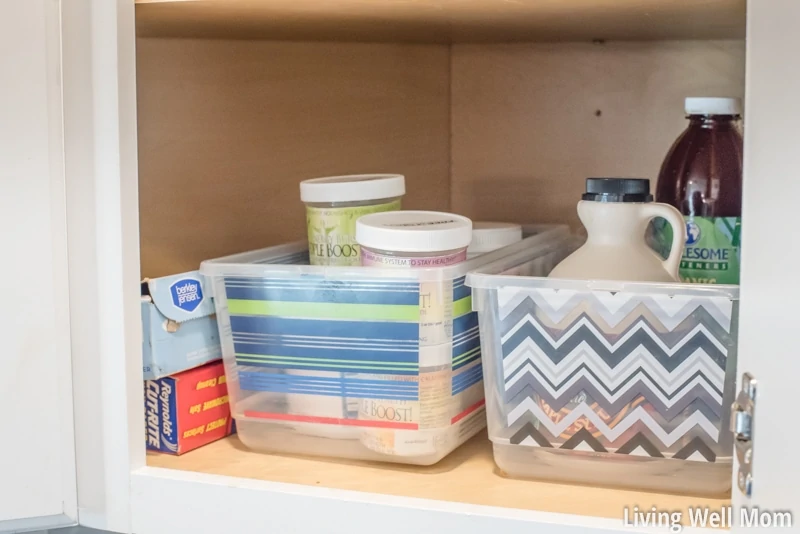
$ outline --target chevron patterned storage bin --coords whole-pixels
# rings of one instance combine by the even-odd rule
[[[491,268],[468,275],[467,284],[473,288],[473,309],[479,312],[489,433],[498,467],[510,476],[721,497],[731,491],[732,437],[728,425],[735,384],[738,287],[574,281],[543,278],[567,254],[558,252],[520,265],[512,273],[486,274]]]
[[[262,451],[427,465],[434,464],[486,426],[484,392],[477,314],[472,311],[471,290],[463,282],[468,271],[491,263],[506,269],[514,267],[517,255],[524,250],[527,256],[547,253],[569,237],[566,226],[526,227],[528,236],[521,242],[452,267],[411,270],[346,267],[309,266],[305,241],[204,262],[200,268],[213,287],[232,414],[236,420],[238,436],[247,447]]]

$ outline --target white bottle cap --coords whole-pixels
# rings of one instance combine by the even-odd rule
[[[395,211],[365,215],[356,221],[356,240],[362,246],[374,249],[407,252],[434,252],[454,250],[467,247],[471,241],[472,221],[463,216],[440,212],[422,211]]]
[[[327,177],[305,180],[300,183],[300,189],[301,201],[309,203],[344,202],[353,202],[394,198],[405,195],[405,183],[404,176],[395,174],[365,174],[363,175],[352,175]]]
[[[687,97],[685,100],[685,111],[687,115],[741,115],[742,111],[741,99],[737,98],[707,97]]]
[[[516,243],[522,239],[522,228],[519,224],[495,222],[474,222],[472,232],[472,240],[467,251],[470,254],[485,253]]]

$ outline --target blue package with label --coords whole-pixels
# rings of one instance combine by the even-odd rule
[[[146,279],[141,283],[142,298],[141,307],[143,330],[143,371],[145,380],[153,380],[190,369],[221,358],[221,350],[214,305],[205,277],[196,271],[153,279]]]

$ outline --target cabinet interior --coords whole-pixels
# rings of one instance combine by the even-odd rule
[[[367,172],[395,172],[407,175],[406,208],[452,210],[474,218],[528,222],[566,222],[579,229],[574,207],[587,176],[640,176],[655,179],[662,157],[684,125],[681,100],[688,95],[743,96],[744,86],[744,42],[740,39],[647,41],[463,43],[275,41],[260,39],[177,38],[173,35],[150,36],[160,10],[174,19],[183,9],[227,13],[221,2],[189,1],[139,5],[145,21],[137,47],[141,255],[142,275],[154,277],[193,269],[204,259],[303,238],[305,227],[297,183],[308,177]],[[259,7],[281,2],[232,2],[260,13]],[[608,2],[582,2],[599,10]],[[673,10],[689,9],[687,2],[676,2]],[[191,18],[179,28],[193,28]]]
[[[154,277],[196,269],[201,260],[301,239],[305,236],[304,211],[297,184],[305,178],[350,173],[392,172],[406,175],[405,209],[451,210],[474,219],[580,225],[575,210],[586,176],[655,177],[668,148],[684,127],[683,97],[745,95],[744,0],[600,0],[495,2],[488,0],[413,2],[377,2],[365,0],[229,0],[169,1],[137,0],[137,54],[140,235],[142,276]],[[214,444],[181,457],[149,457],[151,465],[319,485],[318,461],[281,459],[278,468],[243,469],[242,465],[267,465],[265,458],[227,444]],[[359,479],[349,471],[323,483],[332,487],[382,492],[382,473],[425,478],[423,487],[445,469],[422,475],[421,468],[369,465],[374,487],[351,487],[334,479]],[[452,500],[496,505],[474,473],[495,477],[489,455],[485,468],[468,475],[474,496],[456,495]],[[659,506],[695,504],[699,499],[660,496]],[[469,450],[485,456],[490,448],[484,434]],[[606,514],[592,504],[584,513],[618,517],[618,506]],[[587,489],[587,503],[609,492]],[[446,466],[459,470],[453,462],[469,456],[457,451]],[[616,492],[620,502],[634,502],[629,492]],[[409,484],[408,496],[421,496],[419,487]],[[222,447],[225,452],[214,461],[208,454]],[[495,491],[517,491],[516,481]],[[450,475],[448,487],[464,486]]]

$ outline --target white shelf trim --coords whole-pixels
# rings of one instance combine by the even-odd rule
[[[417,532],[458,531],[463,534],[482,534],[510,529],[532,532],[538,527],[548,534],[608,534],[661,533],[663,529],[635,528],[623,526],[621,509],[619,520],[613,519],[496,507],[386,495],[190,472],[143,466],[132,474],[132,532],[188,532],[196,530],[262,534],[267,529],[272,532],[372,534],[376,531],[386,534]],[[713,530],[685,527],[682,532],[707,534]]]

